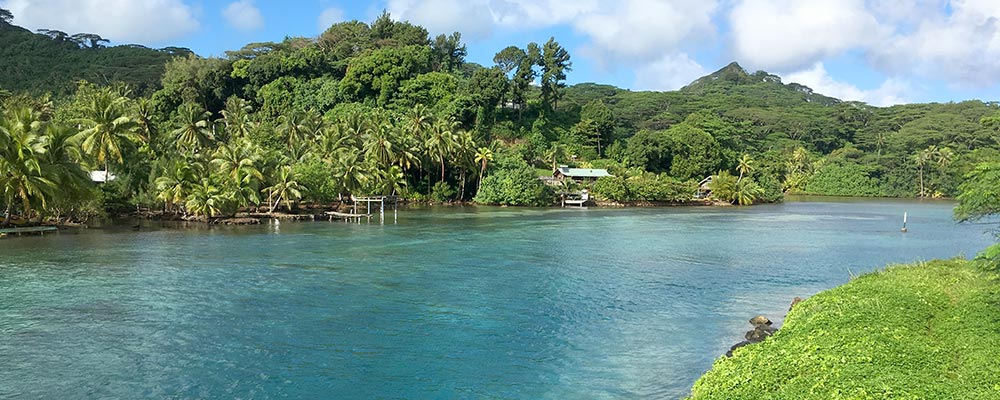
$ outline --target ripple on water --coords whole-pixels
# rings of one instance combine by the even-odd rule
[[[746,319],[760,312],[780,322],[793,296],[806,296],[888,263],[974,253],[992,239],[976,227],[953,224],[948,203],[865,202],[853,203],[817,202],[743,208],[702,208],[553,210],[460,208],[400,211],[398,224],[303,223],[228,229],[113,231],[0,241],[0,361],[0,398],[134,398],[138,397],[251,398],[676,398],[685,396],[694,380],[747,329]],[[904,209],[911,214],[911,233],[901,236],[896,225]]]

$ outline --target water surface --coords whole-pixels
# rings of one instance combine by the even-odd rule
[[[693,382],[750,327],[745,321],[760,312],[780,321],[792,297],[810,295],[887,264],[974,254],[993,240],[981,226],[954,224],[948,202],[822,200],[745,208],[695,208],[555,210],[482,208],[451,208],[401,211],[397,224],[296,223],[242,228],[107,230],[0,241],[0,398],[508,398],[512,399],[617,398],[677,398],[687,395]],[[909,233],[899,233],[903,211],[909,212]]]

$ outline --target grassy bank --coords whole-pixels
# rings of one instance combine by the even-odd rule
[[[1000,281],[980,272],[965,260],[949,260],[891,267],[884,271],[860,276],[844,286],[823,292],[799,304],[789,314],[779,332],[764,342],[738,349],[732,358],[722,358],[694,385],[692,399],[800,399],[804,398],[827,399],[977,399],[1000,398]]]

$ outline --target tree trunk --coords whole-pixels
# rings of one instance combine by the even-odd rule
[[[923,176],[923,169],[922,167],[918,169],[919,180],[920,182],[920,191],[918,195],[918,197],[925,197],[925,192]]]
[[[445,179],[445,164],[444,159],[442,156],[440,164],[441,168],[441,179],[439,180],[444,181]]]

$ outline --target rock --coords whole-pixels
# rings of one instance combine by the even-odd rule
[[[745,338],[752,343],[756,343],[764,340],[768,337],[773,335],[778,329],[767,325],[759,325],[753,330],[749,331],[745,334]]]
[[[725,354],[728,357],[732,357],[734,350],[745,346],[751,344],[751,342],[747,341],[742,341],[732,346]]]
[[[756,327],[757,326],[762,325],[766,325],[768,326],[772,324],[772,322],[766,317],[762,315],[759,315],[754,317],[749,320],[750,324]]]
[[[804,300],[800,297],[796,296],[791,303],[790,308],[789,306],[789,310],[790,312],[792,308],[799,303],[803,301]]]

